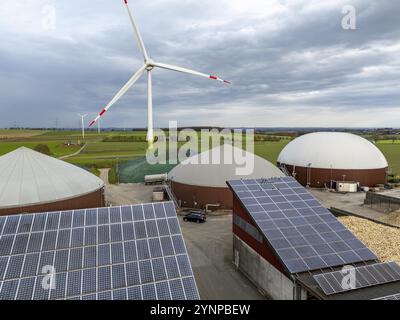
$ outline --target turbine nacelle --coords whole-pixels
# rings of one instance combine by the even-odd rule
[[[152,71],[154,68],[154,62],[151,60],[145,63],[146,69],[148,71]]]
[[[155,62],[154,60],[149,58],[150,59],[145,60],[145,65],[148,66],[154,66]]]

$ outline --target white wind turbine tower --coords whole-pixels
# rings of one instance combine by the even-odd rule
[[[150,145],[153,143],[154,139],[153,131],[152,92],[152,72],[154,68],[160,68],[207,78],[229,84],[230,82],[213,75],[206,74],[184,68],[162,63],[156,62],[150,58],[147,52],[133,15],[128,4],[128,0],[124,0],[133,29],[134,30],[139,47],[144,58],[144,64],[139,69],[120,90],[114,97],[89,125],[89,128],[98,121],[108,110],[112,105],[116,103],[141,76],[147,71],[148,97],[148,114],[147,119],[148,125],[147,136],[147,140]]]
[[[81,119],[82,136],[82,139],[86,138],[85,137],[85,131],[84,118],[89,114],[83,114],[85,115],[78,114],[78,115]]]

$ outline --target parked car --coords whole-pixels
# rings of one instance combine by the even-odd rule
[[[192,211],[188,213],[183,217],[183,219],[185,222],[190,221],[198,223],[202,223],[206,222],[206,216],[205,214],[201,212]]]

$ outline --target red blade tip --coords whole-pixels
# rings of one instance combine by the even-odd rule
[[[89,127],[90,127],[96,122],[94,120],[90,122]]]

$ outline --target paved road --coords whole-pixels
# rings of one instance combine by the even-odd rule
[[[327,192],[323,190],[311,188],[309,190],[325,207],[330,208],[332,207],[346,211],[358,216],[373,220],[373,221],[384,222],[395,227],[399,227],[399,226],[395,218],[393,221],[389,219],[389,215],[383,211],[379,211],[379,208],[372,208],[368,205],[364,205],[364,202],[366,195],[364,192],[342,194],[334,192]]]
[[[208,217],[208,221],[203,224],[199,224],[188,222],[184,222],[180,216],[180,221],[185,241],[191,261],[201,299],[225,299],[234,300],[265,299],[256,288],[243,274],[236,270],[232,262],[232,219],[231,215],[215,217]]]
[[[108,177],[110,169],[108,168],[104,168],[106,169],[99,169],[100,173],[100,180],[101,178],[104,182],[106,186],[110,184],[109,183]]]

